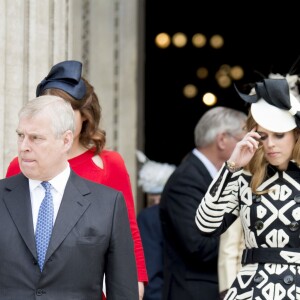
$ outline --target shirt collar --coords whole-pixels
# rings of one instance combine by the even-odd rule
[[[193,149],[193,154],[200,159],[205,166],[212,177],[213,179],[218,172],[218,170],[217,169],[207,157],[197,149]]]
[[[49,181],[54,189],[63,196],[64,190],[71,172],[69,164],[68,165],[61,173],[60,173],[50,180]],[[29,188],[31,193],[37,186],[39,186],[42,181],[41,180],[37,180],[29,179]]]

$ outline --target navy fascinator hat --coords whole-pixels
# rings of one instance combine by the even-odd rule
[[[300,104],[297,98],[291,92],[287,80],[283,78],[272,79],[268,78],[256,83],[255,86],[255,94],[244,94],[238,91],[235,86],[236,90],[241,98],[246,102],[251,104],[251,113],[255,121],[261,126],[269,131],[281,133],[289,131],[297,127],[300,128]]]
[[[52,67],[48,75],[41,82],[37,87],[36,92],[37,97],[41,95],[43,91],[50,88],[54,88],[59,89],[64,91],[70,95],[77,100],[81,100],[85,96],[86,92],[86,86],[84,82],[81,78],[82,68],[82,63],[78,61],[72,60],[67,60],[69,61],[64,61],[57,64]]]

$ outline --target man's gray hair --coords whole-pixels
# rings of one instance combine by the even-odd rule
[[[74,134],[75,130],[75,121],[74,112],[72,107],[70,103],[59,97],[50,95],[46,95],[44,96],[40,96],[30,101],[20,110],[18,115],[19,119],[26,118],[31,118],[41,113],[46,114],[50,118],[51,122],[51,126],[54,134],[57,138],[59,137],[68,130],[71,130]]]
[[[196,147],[204,147],[210,144],[214,141],[218,134],[226,132],[233,135],[237,135],[243,132],[244,128],[242,127],[246,120],[247,116],[244,112],[240,111],[230,108],[219,106],[210,109],[202,115],[195,128],[194,133],[194,141]]]

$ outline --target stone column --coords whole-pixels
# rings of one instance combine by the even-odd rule
[[[83,62],[84,70],[84,75],[94,86],[99,97],[103,111],[102,126],[107,130],[107,148],[119,151],[125,160],[131,178],[134,195],[136,195],[136,170],[137,166],[135,152],[137,147],[138,125],[138,105],[140,92],[139,83],[143,79],[138,75],[141,70],[138,66],[139,52],[139,0],[12,0],[8,1],[0,0],[0,35],[1,39],[0,48],[0,140],[2,147],[0,158],[0,165],[1,177],[5,176],[7,167],[12,158],[17,155],[17,148],[16,139],[17,113],[24,103],[35,97],[35,87],[47,74],[53,64],[66,59],[75,59]]]

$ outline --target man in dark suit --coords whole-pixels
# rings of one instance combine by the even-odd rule
[[[38,296],[46,300],[101,300],[103,279],[105,273],[107,299],[138,299],[137,275],[132,240],[126,206],[122,194],[115,190],[79,177],[70,169],[67,158],[67,154],[72,144],[75,125],[74,113],[70,104],[57,96],[42,96],[28,102],[20,111],[17,131],[18,137],[18,153],[19,163],[22,173],[0,181],[0,300],[35,300]]]
[[[217,265],[219,240],[215,238],[208,238],[200,235],[194,220],[195,213],[212,180],[224,162],[228,159],[236,144],[245,135],[243,130],[247,114],[233,109],[222,107],[216,107],[207,111],[201,118],[197,124],[194,131],[195,147],[183,160],[170,177],[165,186],[162,195],[160,205],[160,216],[164,238],[164,277],[163,300],[181,300],[185,299],[192,300],[215,300],[219,298],[218,286]]]

